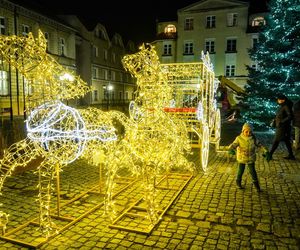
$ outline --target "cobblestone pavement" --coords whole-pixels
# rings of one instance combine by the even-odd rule
[[[300,243],[300,150],[296,152],[296,161],[282,159],[286,152],[284,146],[280,145],[274,156],[274,160],[267,163],[259,153],[256,164],[262,192],[258,193],[252,184],[250,175],[246,170],[243,179],[244,190],[238,190],[235,184],[236,162],[233,157],[228,157],[227,152],[215,152],[213,147],[210,151],[208,171],[204,172],[200,169],[197,152],[193,159],[198,166],[197,171],[184,189],[149,235],[109,227],[110,223],[101,206],[41,246],[41,249],[163,249],[299,249]],[[1,210],[10,214],[7,232],[21,224],[38,216],[37,191],[37,182],[38,178],[34,171],[27,171],[21,174],[8,178],[4,186],[1,198]],[[67,200],[98,184],[99,178],[99,169],[89,165],[82,161],[78,161],[64,169],[61,174],[61,198]],[[127,206],[137,195],[134,188],[127,188],[115,199],[119,206]],[[15,243],[0,239],[0,249],[28,249]],[[69,210],[72,216],[90,208],[83,201],[77,201],[78,211]],[[266,146],[270,146],[272,134],[264,133],[257,133],[258,138],[260,138]],[[21,234],[20,239],[34,238],[38,233],[31,235]],[[94,205],[102,201],[94,197]],[[52,206],[56,207],[55,194]],[[223,141],[226,145],[230,138]]]

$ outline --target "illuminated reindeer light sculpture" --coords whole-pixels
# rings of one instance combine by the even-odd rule
[[[98,150],[102,147],[106,147],[107,142],[113,142],[117,139],[113,125],[109,116],[100,110],[94,109],[77,110],[62,103],[61,100],[67,100],[82,96],[90,90],[84,81],[65,69],[46,53],[46,40],[40,31],[38,38],[35,40],[31,33],[27,37],[7,36],[0,36],[0,56],[4,62],[16,68],[25,78],[28,85],[26,89],[31,89],[34,91],[30,95],[26,95],[27,111],[29,115],[26,122],[27,128],[27,137],[23,140],[17,142],[12,145],[5,151],[4,156],[0,161],[0,190],[2,190],[3,184],[6,178],[12,174],[16,167],[25,166],[31,161],[39,157],[43,159],[38,167],[39,175],[39,179],[40,227],[47,237],[51,232],[53,227],[50,215],[50,204],[51,198],[52,182],[58,167],[59,169],[75,160],[79,157],[89,156],[93,154],[93,150]]]
[[[113,176],[120,166],[125,166],[140,180],[142,180],[142,186],[144,190],[144,200],[147,205],[148,215],[148,219],[155,225],[160,218],[157,208],[157,204],[155,198],[157,191],[155,187],[155,181],[159,179],[158,176],[168,173],[172,169],[178,168],[193,171],[193,164],[188,161],[186,157],[191,151],[185,124],[179,120],[172,119],[163,109],[170,100],[171,89],[166,82],[160,68],[159,60],[153,47],[149,45],[143,45],[137,53],[125,56],[122,61],[124,68],[128,70],[137,80],[136,100],[130,104],[130,119],[124,119],[125,132],[124,137],[116,146],[116,149],[109,154],[108,157],[110,176]],[[107,186],[113,185],[113,177],[110,182]],[[108,200],[108,204],[113,201]]]

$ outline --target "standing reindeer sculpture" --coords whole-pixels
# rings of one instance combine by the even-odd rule
[[[147,205],[148,213],[148,219],[155,225],[160,218],[155,200],[156,193],[155,182],[159,176],[177,168],[193,171],[193,164],[187,160],[186,156],[191,153],[191,149],[187,135],[187,129],[185,125],[182,121],[173,118],[167,113],[163,109],[170,100],[171,90],[167,83],[161,70],[159,60],[153,47],[149,45],[143,45],[138,53],[124,56],[122,62],[124,66],[137,80],[137,88],[135,101],[130,103],[130,119],[124,119],[125,133],[123,139],[116,145],[116,149],[108,156],[108,161],[110,165],[109,169],[112,177],[120,166],[126,167],[142,181],[142,185],[145,191],[144,198]],[[111,186],[113,182],[111,179]]]
[[[37,158],[43,159],[38,167],[39,179],[40,227],[46,236],[49,236],[53,228],[50,215],[50,206],[52,186],[52,182],[58,167],[61,168],[75,160],[79,157],[89,156],[93,154],[93,150],[98,150],[102,147],[106,147],[107,142],[114,142],[117,138],[110,117],[104,112],[98,109],[91,109],[79,110],[65,105],[62,101],[82,96],[89,91],[87,84],[78,77],[65,69],[46,53],[46,40],[41,32],[36,40],[31,33],[27,37],[5,36],[0,36],[0,55],[4,63],[9,64],[17,69],[24,77],[28,85],[26,89],[33,89],[32,93],[26,95],[27,111],[29,115],[26,122],[27,128],[27,138],[11,145],[5,152],[3,157],[0,161],[0,190],[2,190],[3,184],[6,178],[12,174],[16,167],[25,166],[33,160]]]

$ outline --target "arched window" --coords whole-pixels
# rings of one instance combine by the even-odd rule
[[[252,26],[254,27],[257,26],[261,26],[266,25],[266,21],[265,21],[264,17],[259,16],[259,17],[254,18],[252,22]]]
[[[176,33],[176,29],[175,25],[171,24],[170,24],[166,26],[164,32],[167,33]]]

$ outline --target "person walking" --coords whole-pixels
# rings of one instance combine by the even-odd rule
[[[294,114],[293,125],[295,134],[294,141],[294,146],[296,150],[300,149],[300,143],[299,145],[300,137],[300,99],[294,103],[293,108],[293,116]]]
[[[277,96],[277,103],[280,105],[277,111],[275,119],[275,135],[272,146],[270,152],[270,160],[272,160],[272,158],[273,154],[279,145],[280,142],[284,140],[286,147],[288,151],[288,155],[283,158],[290,160],[295,160],[295,157],[292,150],[291,138],[292,128],[291,123],[293,119],[293,110],[292,112],[293,103],[284,95],[281,94]]]
[[[265,157],[267,157],[269,152],[256,138],[252,132],[252,128],[250,124],[245,123],[242,128],[241,134],[237,136],[233,142],[228,146],[229,154],[235,154],[236,150],[236,159],[238,163],[238,169],[236,179],[236,184],[240,190],[245,188],[242,185],[242,178],[246,165],[247,165],[250,174],[252,178],[253,183],[258,192],[261,191],[255,166],[256,156],[256,150],[257,148],[262,150]]]

